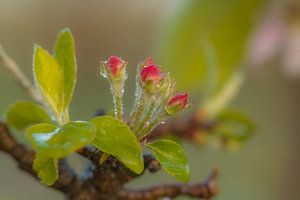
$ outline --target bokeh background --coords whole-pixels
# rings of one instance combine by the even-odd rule
[[[134,92],[134,75],[136,63],[149,56],[154,56],[163,67],[171,72],[178,79],[178,87],[191,92],[191,110],[201,106],[201,101],[219,90],[235,71],[242,68],[246,75],[246,80],[230,106],[248,115],[257,126],[257,130],[250,140],[235,151],[225,151],[212,145],[197,145],[183,142],[190,162],[192,174],[191,182],[202,180],[213,166],[219,166],[221,170],[220,184],[221,190],[220,195],[215,199],[224,200],[265,200],[300,199],[299,181],[300,158],[298,153],[300,149],[300,111],[299,107],[300,97],[300,3],[296,0],[275,0],[269,1],[255,0],[86,0],[0,0],[0,43],[26,74],[31,77],[32,54],[33,44],[37,43],[50,51],[59,30],[67,26],[71,29],[75,38],[78,64],[78,80],[71,110],[72,119],[90,119],[98,109],[112,110],[112,102],[107,82],[99,74],[99,61],[113,54],[119,55],[129,61],[129,79],[126,86],[125,103],[127,110],[131,108]],[[29,200],[40,199],[59,200],[64,198],[60,193],[43,187],[27,174],[18,170],[15,162],[7,155],[0,153],[0,200]],[[10,77],[6,71],[0,67],[0,115],[4,116],[7,107],[14,101],[28,99],[26,95]],[[130,183],[130,187],[136,188],[162,182],[174,182],[175,180],[164,172],[153,175],[148,174]],[[23,135],[16,135],[21,141]]]

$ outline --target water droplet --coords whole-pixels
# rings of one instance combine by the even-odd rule
[[[102,77],[107,78],[107,74],[103,71],[100,72],[101,76],[104,76]]]
[[[135,97],[138,97],[140,95],[140,91],[136,91],[135,93]]]

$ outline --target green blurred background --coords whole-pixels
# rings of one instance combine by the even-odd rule
[[[241,67],[243,58],[247,58],[247,46],[250,36],[254,37],[267,16],[279,13],[284,24],[285,32],[296,30],[300,11],[297,7],[297,1],[291,1],[215,0],[84,0],[0,0],[0,42],[9,54],[20,66],[25,73],[31,77],[31,65],[33,44],[38,43],[50,51],[58,32],[62,27],[70,27],[75,38],[78,64],[78,78],[76,90],[71,108],[72,119],[90,119],[98,108],[111,110],[112,102],[107,82],[99,74],[99,61],[104,60],[110,55],[115,54],[129,60],[129,79],[126,86],[125,103],[127,110],[131,108],[134,92],[134,75],[136,63],[149,56],[155,56],[159,62],[178,79],[178,88],[188,90],[192,93],[191,99],[192,109],[197,107],[199,100],[217,92],[235,70]],[[300,159],[298,155],[300,148],[300,111],[300,95],[299,90],[300,82],[297,76],[287,76],[285,72],[285,62],[281,62],[279,57],[288,45],[286,45],[271,58],[259,66],[251,66],[251,60],[244,69],[247,75],[245,83],[231,105],[250,116],[257,126],[257,133],[237,151],[229,152],[214,148],[210,145],[199,146],[185,142],[184,145],[191,164],[192,182],[199,181],[205,177],[213,166],[219,166],[221,170],[220,184],[221,192],[217,199],[224,200],[265,200],[300,199],[299,180]],[[9,156],[0,153],[0,200],[5,200],[64,199],[60,193],[43,187],[35,180],[25,173],[18,170],[15,162]],[[2,117],[9,104],[18,100],[28,99],[26,95],[8,75],[4,69],[0,67],[0,113]],[[148,174],[130,183],[130,187],[136,188],[162,182],[174,182],[175,180],[163,171],[156,174]],[[272,38],[272,31],[265,39]],[[285,5],[293,6],[285,9]],[[282,39],[278,37],[275,41]]]

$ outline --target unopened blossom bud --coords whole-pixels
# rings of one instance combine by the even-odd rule
[[[153,57],[150,57],[146,58],[143,64],[143,66],[146,66],[155,65],[155,62]]]
[[[164,75],[158,67],[154,65],[150,65],[143,68],[140,73],[140,79],[142,86],[143,86],[148,90],[150,91],[155,89],[156,87],[164,77]]]
[[[165,105],[165,109],[168,114],[171,115],[175,114],[182,111],[186,108],[188,100],[188,93],[186,92],[182,92],[184,93],[177,93],[172,97],[169,99]]]
[[[107,61],[101,63],[100,70],[101,75],[106,78],[109,82],[112,95],[113,95],[115,112],[116,117],[120,120],[123,120],[124,115],[122,98],[123,100],[124,86],[125,80],[127,79],[126,68],[127,62],[121,59],[120,57],[116,56],[110,56]]]
[[[106,76],[111,75],[112,78],[115,79],[126,79],[126,76],[125,67],[127,63],[119,57],[117,56],[110,56],[106,62],[104,62],[105,71],[104,75]]]

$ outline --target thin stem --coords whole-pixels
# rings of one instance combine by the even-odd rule
[[[43,103],[41,96],[40,96],[31,82],[24,74],[20,69],[16,63],[8,56],[0,44],[0,64],[9,72],[12,77],[27,93],[30,98],[34,101],[40,104],[44,104]]]
[[[155,110],[157,106],[157,101],[155,100],[153,101],[152,99],[151,105],[149,109],[144,117],[135,130],[136,130],[137,135],[139,135],[141,130],[145,127],[150,120],[151,117],[155,111]]]
[[[153,117],[154,119],[148,126],[143,128],[140,132],[138,136],[138,139],[141,140],[147,136],[153,129],[161,123],[163,123],[163,119],[164,121],[168,116],[168,114],[162,109],[164,108],[160,108],[157,112],[156,116]]]
[[[145,94],[142,94],[139,102],[138,103],[137,107],[130,119],[131,129],[132,129],[139,124],[136,123],[139,123],[139,120],[142,116],[145,110],[147,103],[148,105],[149,95]]]
[[[136,87],[135,96],[135,100],[132,110],[130,114],[129,123],[128,125],[131,126],[134,124],[134,120],[136,115],[137,115],[138,107],[140,103],[142,94],[142,90],[140,84],[140,65],[138,65],[137,69],[136,78],[135,76]]]
[[[135,96],[136,94],[135,102],[133,106],[132,110],[130,114],[129,123],[128,125],[131,126],[133,125],[135,116],[137,115],[137,110],[141,100],[141,94],[142,92],[140,87],[138,85],[136,91]]]
[[[111,83],[111,89],[113,97],[114,103],[115,115],[118,119],[123,121],[124,119],[123,99],[124,87],[124,82],[113,82],[115,83]]]
[[[122,102],[122,96],[116,95],[115,97],[115,101],[116,105],[114,106],[116,106],[115,111],[116,109],[116,115],[118,119],[122,120],[124,115],[123,107]]]
[[[70,118],[69,111],[67,108],[64,112],[64,122],[66,123],[70,122]]]

